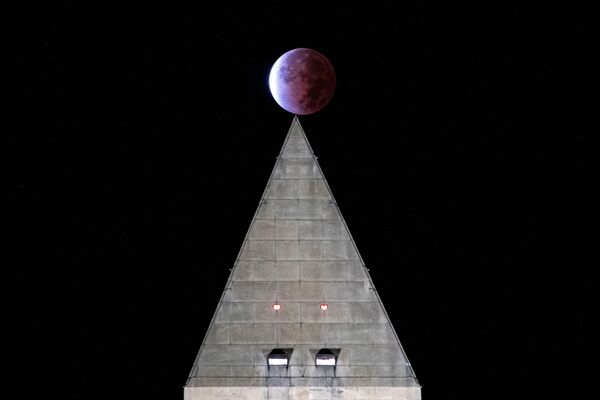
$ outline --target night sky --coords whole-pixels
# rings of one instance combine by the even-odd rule
[[[7,4],[2,28],[5,111],[3,135],[6,207],[2,289],[5,359],[8,399],[54,398],[67,399],[182,399],[183,387],[293,118],[273,101],[267,83],[270,67],[282,53],[301,46],[319,50],[334,64],[338,85],[330,105],[317,113],[299,118],[421,385],[423,399],[583,398],[599,362],[590,325],[598,319],[597,281],[588,276],[598,265],[598,230],[591,217],[599,157],[593,146],[598,130],[597,107],[591,105],[591,55],[598,47],[589,43],[591,10],[568,8],[548,1],[541,7],[385,3],[336,6],[305,2],[220,2],[221,6],[199,1],[185,7],[168,2],[96,8],[83,1],[74,6]]]

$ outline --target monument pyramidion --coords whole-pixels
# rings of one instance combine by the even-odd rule
[[[244,241],[184,388],[184,400],[351,399],[380,399],[421,400],[421,388],[331,192],[298,119],[295,115],[291,126]]]

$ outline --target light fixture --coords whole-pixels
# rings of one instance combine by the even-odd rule
[[[288,362],[288,356],[284,350],[280,348],[275,348],[269,353],[268,358],[268,366],[286,366],[287,368]]]
[[[278,311],[281,307],[281,305],[277,303],[276,303],[272,305],[272,308],[276,311]]]
[[[328,304],[324,303],[321,303],[320,306],[321,310],[327,310],[328,308]]]
[[[336,364],[337,358],[335,353],[330,349],[326,348],[322,348],[317,353],[315,357],[316,357],[316,365],[319,366],[336,366]]]

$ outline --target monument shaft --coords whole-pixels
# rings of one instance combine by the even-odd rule
[[[295,116],[292,124],[216,310],[184,388],[184,400],[351,399],[390,399],[421,400],[420,386],[335,201],[298,120]]]

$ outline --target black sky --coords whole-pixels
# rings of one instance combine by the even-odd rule
[[[338,84],[333,100],[322,112],[299,118],[422,386],[423,399],[582,398],[598,354],[592,347],[591,323],[598,318],[596,283],[587,273],[598,265],[596,228],[590,214],[599,154],[593,150],[596,107],[591,106],[591,59],[589,11],[546,2],[542,7],[388,3],[335,6],[316,3],[280,2],[175,5],[168,3],[108,7],[7,4],[3,37],[8,128],[3,135],[8,181],[8,240],[2,289],[11,372],[7,377],[12,399],[26,399],[39,392],[65,399],[178,399],[292,119],[271,97],[266,82],[271,65],[282,53],[300,46],[322,51],[336,69]]]

